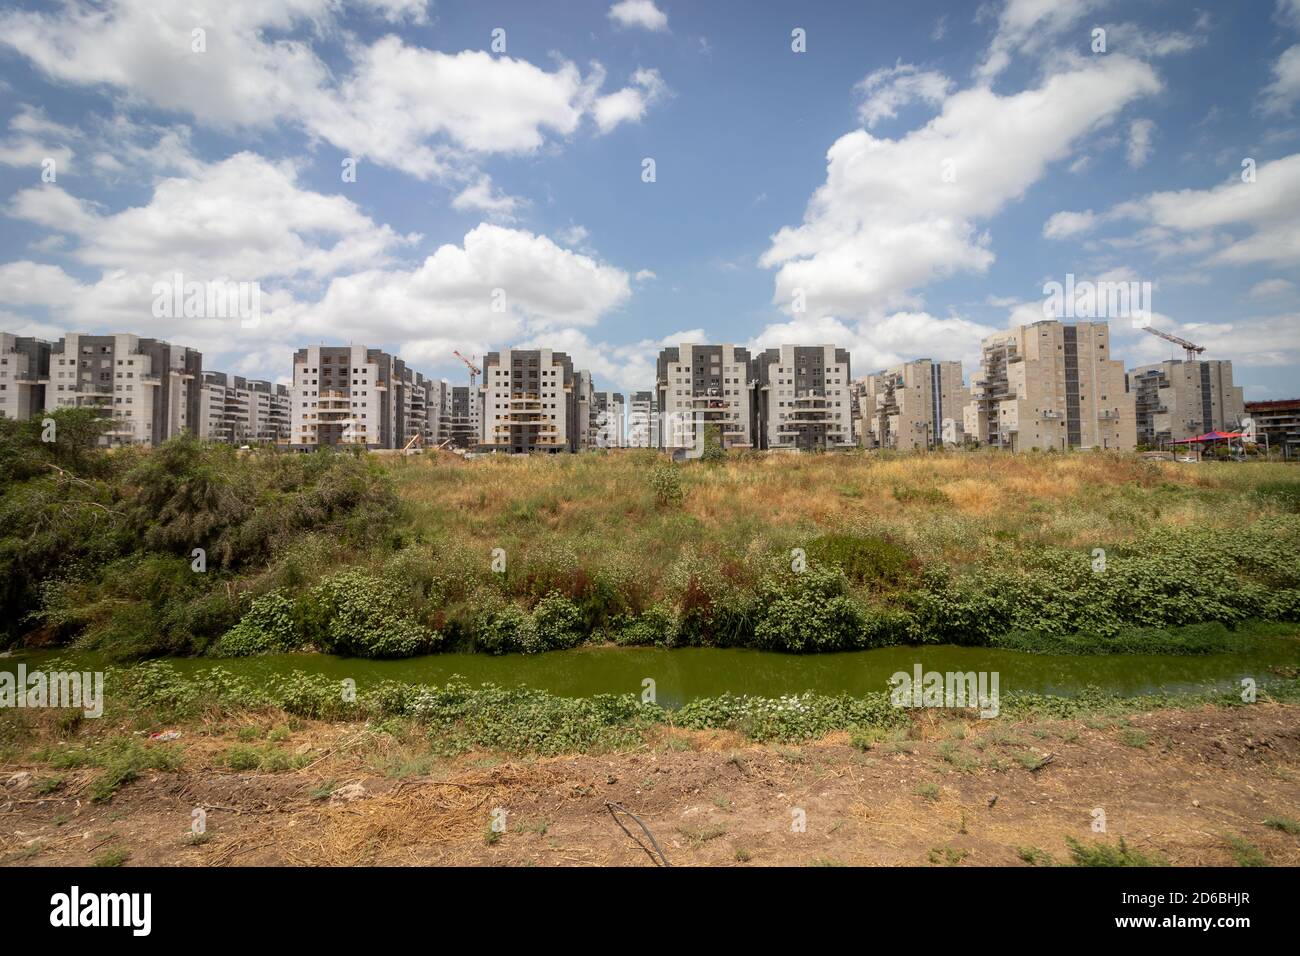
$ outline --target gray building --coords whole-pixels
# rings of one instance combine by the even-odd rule
[[[25,420],[45,409],[45,381],[49,375],[49,364],[52,347],[49,342],[32,337],[15,336],[9,333],[0,333],[0,418]]]
[[[315,346],[298,350],[294,355],[290,445],[303,450],[336,445],[360,445],[370,449],[404,449],[415,437],[427,438],[428,417],[425,379],[400,358],[382,350],[355,345],[349,346]]]
[[[482,427],[477,450],[515,454],[577,452],[587,430],[579,415],[578,376],[569,355],[548,349],[512,349],[490,353],[485,357],[479,398]]]
[[[775,450],[822,450],[852,447],[854,443],[852,412],[850,358],[848,351],[831,345],[817,346],[784,345],[766,350],[757,357],[758,448]]]
[[[656,386],[659,420],[655,443],[657,447],[667,449],[691,448],[703,439],[702,428],[717,427],[723,448],[755,448],[758,426],[755,393],[755,364],[747,349],[728,344],[703,345],[684,344],[663,349],[658,355],[656,374]]]
[[[203,438],[237,444],[272,443],[287,443],[290,436],[290,394],[286,386],[263,380],[251,380],[221,372],[205,371],[202,375],[197,433]]]
[[[77,407],[94,409],[113,423],[100,441],[107,445],[140,444],[156,445],[185,431],[198,432],[202,366],[202,353],[160,340],[125,334],[93,335],[70,332],[51,349],[48,379],[44,379],[46,410]]]

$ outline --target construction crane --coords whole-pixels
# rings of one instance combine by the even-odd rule
[[[481,369],[472,361],[468,359],[461,353],[457,350],[453,350],[453,354],[461,360],[466,365],[469,370],[470,376],[470,385],[471,389],[475,385],[477,376],[481,373]]]
[[[1205,347],[1193,343],[1187,340],[1150,326],[1145,326],[1146,331],[1168,341],[1181,346],[1185,349],[1186,361],[1190,362],[1197,361],[1200,354],[1205,351]]]

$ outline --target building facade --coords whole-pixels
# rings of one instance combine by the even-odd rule
[[[348,346],[315,346],[298,350],[294,355],[290,445],[303,450],[340,445],[358,445],[372,449],[400,449],[427,430],[427,402],[423,376],[410,370],[402,359],[381,350],[356,345]]]
[[[513,349],[487,354],[483,366],[483,381],[480,387],[481,425],[477,450],[512,454],[576,452],[586,432],[579,419],[577,375],[567,354],[546,349]]]
[[[1129,388],[1135,399],[1138,443],[1155,448],[1214,430],[1226,431],[1238,428],[1245,415],[1243,388],[1233,385],[1232,362],[1212,360],[1169,360],[1157,364],[1138,367],[1129,373]]]
[[[852,411],[850,357],[848,351],[831,345],[817,346],[785,345],[765,350],[757,358],[758,448],[777,450],[803,450],[847,448],[854,445]]]
[[[1245,430],[1253,433],[1256,442],[1265,446],[1271,454],[1279,454],[1288,461],[1300,461],[1300,398],[1285,400],[1245,402],[1245,418],[1242,424]]]
[[[929,449],[958,446],[965,442],[965,409],[971,400],[970,390],[964,386],[961,362],[920,359],[870,374],[859,380],[860,443],[867,448],[906,450]]]
[[[632,394],[628,420],[627,437],[627,447],[642,448],[656,447],[659,423],[657,402],[654,391],[641,391]]]
[[[663,349],[658,356],[656,389],[659,419],[655,444],[662,449],[692,448],[703,441],[703,430],[711,425],[718,428],[723,448],[756,448],[757,408],[754,396],[756,380],[754,362],[747,349],[728,344],[706,345],[683,344]]]
[[[208,371],[201,374],[200,403],[197,433],[203,438],[237,444],[272,443],[288,443],[290,436],[291,398],[287,387],[262,380],[251,380],[221,372]]]
[[[0,333],[0,418],[25,420],[43,411],[45,407],[45,382],[49,376],[49,365],[52,347],[49,342],[36,338]]]
[[[73,407],[92,408],[113,422],[100,441],[108,445],[139,444],[157,445],[186,431],[198,433],[202,356],[197,351],[158,340],[127,334],[93,335],[71,332],[51,348],[48,378],[44,380],[46,411]]]
[[[1135,403],[1121,362],[1110,357],[1109,328],[1105,322],[1080,322],[1068,324],[1055,320],[1044,320],[996,334],[983,340],[980,371],[972,375],[971,398],[964,411],[964,432],[979,442],[1018,451],[1083,448],[1135,449],[1136,445]]]
[[[610,448],[621,448],[627,446],[627,416],[624,397],[621,393],[600,391],[594,393],[594,413],[593,424],[595,447]]]

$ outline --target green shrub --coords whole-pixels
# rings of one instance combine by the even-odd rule
[[[558,593],[552,593],[541,600],[533,610],[533,631],[541,649],[546,650],[569,648],[581,643],[585,637],[583,616],[573,602]]]
[[[897,584],[910,576],[913,565],[911,557],[905,549],[886,539],[845,534],[829,534],[817,538],[808,543],[807,554],[813,561],[837,567],[852,581],[859,584]]]
[[[760,585],[754,630],[754,644],[759,648],[794,652],[842,650],[857,646],[864,628],[864,614],[845,592],[845,579],[839,570],[810,566],[806,571],[767,579]]]
[[[328,577],[310,592],[317,626],[315,638],[325,652],[352,656],[382,658],[405,657],[435,649],[442,636],[411,620],[389,584],[361,569],[349,569]]]
[[[680,477],[676,468],[670,463],[659,461],[648,472],[647,482],[656,499],[657,504],[663,507],[680,503],[684,497],[684,491]]]
[[[249,610],[235,627],[228,631],[220,640],[214,650],[216,656],[236,657],[292,650],[301,643],[295,625],[295,604],[287,595],[277,590],[255,599]]]

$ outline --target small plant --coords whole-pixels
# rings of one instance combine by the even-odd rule
[[[1259,849],[1242,838],[1230,834],[1226,834],[1222,837],[1228,845],[1237,866],[1242,867],[1264,867],[1269,865],[1267,860]]]
[[[1150,742],[1150,736],[1144,731],[1137,728],[1126,728],[1120,732],[1119,737],[1122,743],[1128,746],[1136,748],[1144,748],[1148,746]]]
[[[684,499],[684,491],[680,477],[676,468],[669,463],[660,460],[649,471],[647,481],[657,503],[661,507],[678,504]]]
[[[65,777],[61,775],[55,775],[38,779],[33,786],[34,792],[39,796],[45,796],[55,792],[62,788],[65,783]]]
[[[1067,836],[1066,842],[1073,865],[1095,867],[1150,867],[1167,865],[1166,861],[1157,856],[1145,854],[1129,847],[1122,836],[1117,845],[1104,842],[1096,842],[1084,844]]]
[[[928,854],[929,863],[936,865],[955,866],[960,864],[969,854],[967,850],[950,847],[936,848],[931,849]]]
[[[120,867],[130,859],[131,854],[126,850],[120,847],[109,847],[94,858],[91,865],[98,868],[109,868]]]
[[[1019,859],[1031,866],[1050,866],[1054,865],[1054,860],[1048,853],[1040,848],[1029,846],[1021,846],[1016,848],[1016,852]]]
[[[1290,818],[1282,817],[1272,817],[1264,820],[1262,825],[1295,836],[1300,834],[1300,822]]]
[[[936,784],[928,782],[924,782],[917,785],[914,791],[919,796],[932,801],[937,801],[940,796],[940,788]]]

